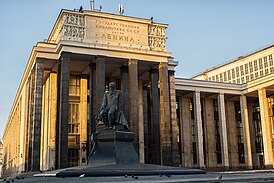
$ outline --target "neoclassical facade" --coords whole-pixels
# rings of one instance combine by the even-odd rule
[[[91,11],[77,12],[62,9],[47,42],[40,42],[33,48],[11,110],[3,136],[3,162],[2,173],[4,177],[30,171],[44,171],[63,168],[71,166],[86,165],[91,148],[90,136],[96,129],[96,122],[94,117],[99,111],[103,96],[109,82],[115,82],[123,95],[123,111],[135,136],[134,146],[139,155],[139,162],[174,166],[191,167],[209,169],[237,169],[268,168],[273,166],[272,136],[272,114],[274,74],[271,70],[273,63],[272,59],[273,47],[269,47],[251,54],[225,65],[206,72],[191,79],[174,78],[174,72],[178,62],[173,60],[171,53],[166,50],[165,43],[166,39],[165,30],[169,25],[156,23],[151,20]],[[251,78],[250,63],[252,63],[253,74],[258,76],[248,80],[247,76]],[[247,63],[248,72],[240,73]],[[260,70],[260,58],[264,68]],[[254,59],[258,65],[256,71]],[[231,79],[227,78],[230,72]],[[239,78],[237,74],[237,67],[239,72]]]

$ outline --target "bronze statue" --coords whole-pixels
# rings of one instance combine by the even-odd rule
[[[102,105],[98,116],[96,118],[97,120],[102,121],[103,121],[106,127],[106,129],[111,129],[115,126],[113,125],[119,124],[123,125],[125,129],[129,129],[127,120],[126,119],[122,111],[121,95],[121,91],[116,89],[116,84],[113,82],[112,81],[109,85],[109,91],[105,92],[103,99]]]

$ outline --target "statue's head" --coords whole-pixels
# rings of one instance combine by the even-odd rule
[[[114,82],[110,82],[109,85],[109,91],[114,91],[116,88],[116,84]]]

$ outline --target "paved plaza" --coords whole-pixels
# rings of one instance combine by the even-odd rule
[[[145,183],[149,182],[156,183],[168,183],[191,182],[208,182],[212,183],[223,182],[274,182],[274,170],[267,171],[254,171],[232,172],[208,172],[207,174],[185,175],[174,175],[168,176],[164,175],[152,176],[137,176],[139,177],[129,175],[125,176],[121,176],[91,177],[85,177],[84,175],[81,177],[75,177],[59,178],[47,176],[41,177],[37,177],[27,176],[23,179],[14,178],[12,179],[3,179],[2,182],[12,182],[29,183],[40,182],[38,183],[47,182],[51,183],[68,182],[66,183],[95,182],[107,183],[116,182],[128,182]]]

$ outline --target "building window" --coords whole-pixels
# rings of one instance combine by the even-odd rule
[[[262,69],[260,72],[260,76],[261,78],[264,74]]]
[[[270,60],[269,63],[270,66],[273,66],[273,60]]]
[[[235,109],[236,125],[237,131],[237,135],[238,149],[238,153],[239,163],[245,163],[244,150],[244,143],[243,130],[243,126],[241,118],[241,114],[240,103],[241,102],[237,101],[234,103]]]
[[[273,73],[274,72],[274,68],[272,67],[270,67],[270,73]]]
[[[191,127],[192,131],[192,156],[193,164],[197,164],[197,156],[196,141],[196,129],[194,117],[194,107],[193,109],[194,104],[193,101],[193,97],[190,102],[190,110],[191,114],[192,128]]]
[[[215,78],[215,76],[212,76],[212,81],[216,81]]]
[[[223,75],[224,74],[220,73],[220,82],[223,82]]]
[[[248,68],[248,64],[245,64],[245,74],[248,74],[249,73]]]
[[[247,75],[246,78],[246,82],[250,81],[249,80],[249,75]]]
[[[79,164],[79,149],[68,149],[68,159],[69,167],[78,166]]]
[[[264,57],[264,68],[267,68],[268,66],[268,62],[267,57]]]
[[[209,77],[208,80],[211,81],[211,77]]]
[[[250,77],[251,81],[254,80],[254,74],[250,74]]]
[[[227,71],[228,78],[229,82],[231,79],[231,75],[230,71],[231,70]]]
[[[256,79],[260,77],[259,76],[258,72],[255,72],[255,77]]]
[[[216,148],[217,164],[222,164],[222,160],[221,147],[220,130],[219,117],[218,106],[218,102],[217,100],[213,100],[214,116],[215,132]]]
[[[240,66],[241,76],[245,75],[244,74],[244,72],[243,65]]]
[[[245,77],[241,77],[241,83],[245,83],[244,78]]]
[[[216,82],[219,82],[219,77],[220,76],[216,75]]]
[[[265,75],[268,75],[269,73],[269,69],[267,69],[269,68],[265,69]]]
[[[253,63],[251,62],[249,62],[249,68],[251,74],[253,71]]]
[[[69,94],[72,95],[80,95],[80,77],[75,76],[71,76],[70,78],[69,85]]]
[[[273,54],[269,55],[269,60],[272,60],[272,55]]]
[[[257,60],[255,60],[254,62],[253,60],[254,66],[255,71],[258,71],[258,67]]]
[[[80,123],[79,116],[79,103],[70,103],[69,106],[69,116],[68,129],[68,133],[71,134],[79,134],[79,121]]]
[[[228,81],[227,80],[227,76],[226,72],[223,72],[224,82]]]
[[[240,78],[237,79],[237,84],[240,84]]]
[[[253,115],[253,121],[255,128],[255,141],[256,153],[262,153],[263,151],[263,142],[262,131],[260,117],[260,113],[259,102],[258,100],[253,103],[253,112],[252,117]]]
[[[259,68],[260,70],[263,69],[263,65],[262,58],[260,58],[259,61]]]
[[[236,77],[239,77],[239,67],[236,67]]]
[[[235,69],[234,68],[231,70],[232,74],[232,79],[235,79]]]

